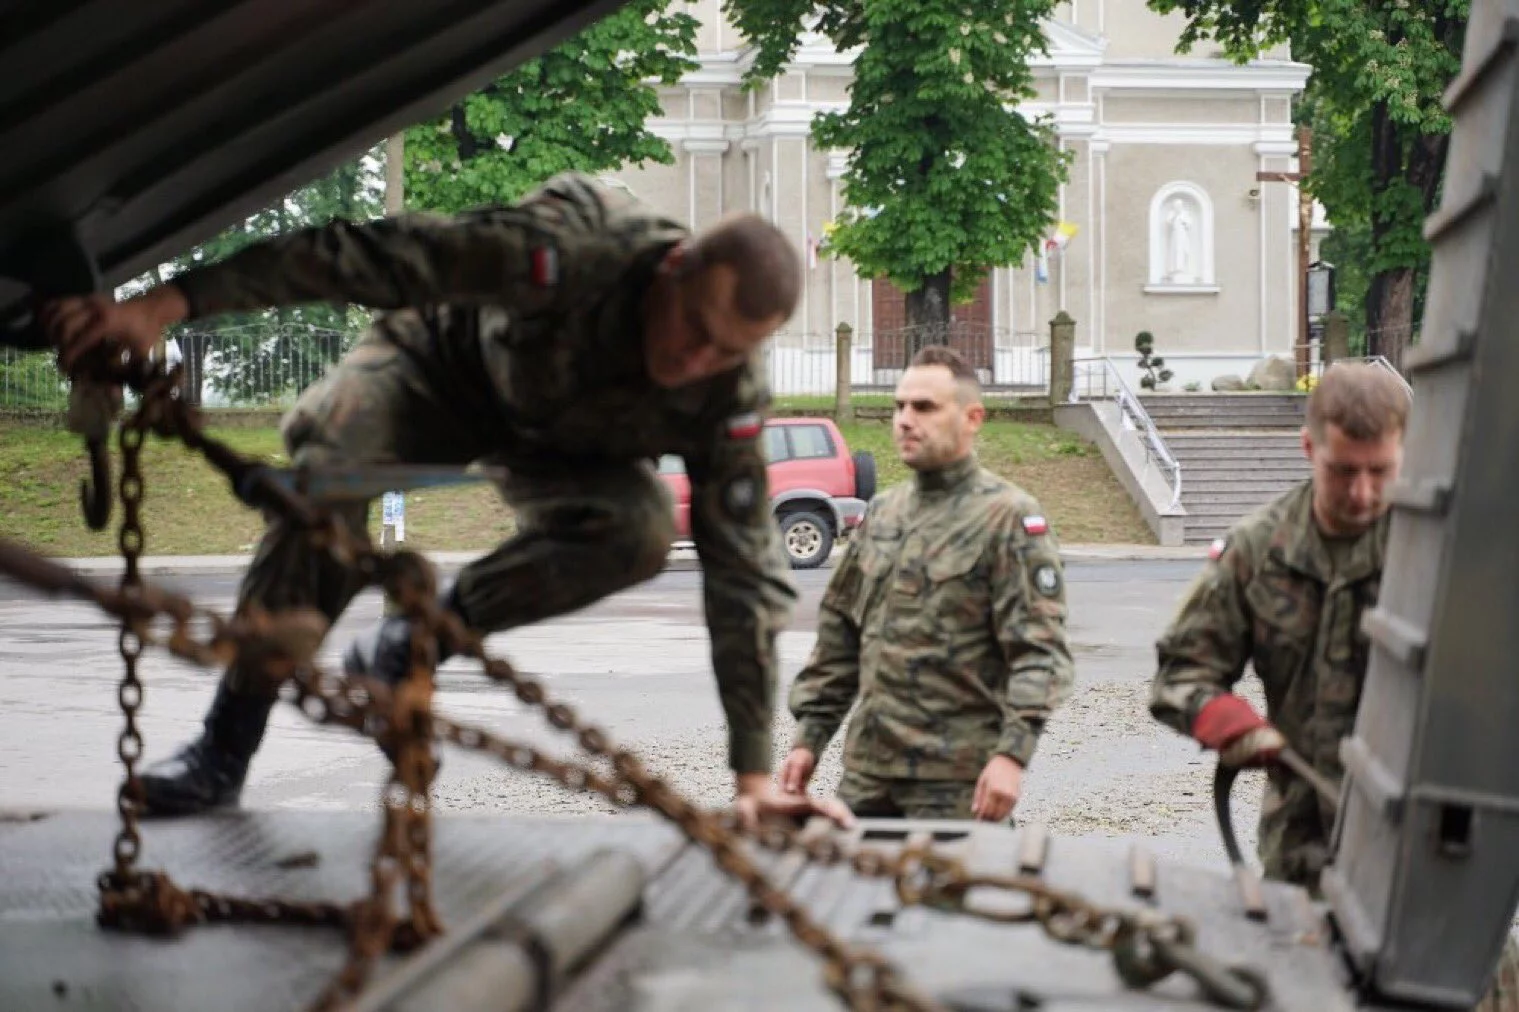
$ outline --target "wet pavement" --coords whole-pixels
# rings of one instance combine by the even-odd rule
[[[1161,854],[1220,868],[1224,863],[1211,816],[1210,764],[1196,746],[1153,721],[1146,710],[1154,641],[1198,567],[1197,561],[1075,561],[1068,566],[1071,638],[1078,665],[1078,689],[1050,726],[1025,782],[1019,818],[1046,823],[1056,835],[1146,836]],[[542,679],[552,694],[582,710],[702,804],[720,805],[729,797],[722,718],[709,668],[707,635],[701,621],[700,572],[673,572],[570,617],[490,638],[489,648]],[[112,807],[120,773],[115,747],[121,724],[114,688],[122,670],[114,631],[102,616],[81,604],[43,600],[0,580],[0,808]],[[316,727],[287,705],[277,708],[243,796],[246,806],[315,809],[373,807],[386,765],[373,746],[342,730]],[[436,789],[439,810],[605,812],[609,805],[450,749]],[[163,757],[194,734],[214,688],[216,674],[154,652],[141,665],[146,694],[139,720],[149,760]],[[505,692],[456,659],[440,670],[439,709],[497,732],[570,755],[573,744]],[[782,692],[811,649],[817,603],[830,571],[795,573],[801,596],[794,624],[781,638]],[[237,589],[234,576],[185,574],[156,579],[225,614]],[[380,599],[370,592],[358,598],[328,640],[322,658],[331,664],[352,635],[379,616]],[[1235,790],[1241,844],[1252,848],[1259,781],[1247,773]],[[830,790],[838,776],[838,740],[821,762],[815,785]],[[783,711],[777,723],[777,750],[788,742],[790,721]]]

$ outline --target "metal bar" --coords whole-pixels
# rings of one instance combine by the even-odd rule
[[[1426,633],[1402,618],[1379,607],[1365,612],[1362,617],[1362,630],[1371,640],[1412,671],[1420,671],[1424,666],[1428,642]]]
[[[1281,750],[1277,757],[1278,761],[1307,782],[1323,798],[1337,808],[1340,795],[1340,788],[1317,770],[1302,756],[1289,747]]]
[[[1178,507],[1182,494],[1182,468],[1140,400],[1118,371],[1116,366],[1109,357],[1085,357],[1073,359],[1073,366],[1077,363],[1098,363],[1103,377],[1104,399],[1113,399],[1122,413],[1128,416],[1135,426],[1143,435],[1147,456],[1156,459],[1171,478],[1172,497],[1169,509],[1173,510]],[[1077,384],[1072,383],[1071,403],[1078,403]],[[1107,388],[1110,377],[1117,391],[1109,398]]]
[[[1403,360],[1405,369],[1410,373],[1418,373],[1469,361],[1475,349],[1477,336],[1471,328],[1464,327],[1457,330],[1453,341],[1440,343],[1425,341],[1406,350]]]
[[[561,981],[639,907],[648,876],[641,862],[629,852],[602,848],[571,867],[559,869],[525,893],[501,900],[470,922],[471,935],[447,945],[452,935],[445,935],[428,948],[439,947],[436,955],[422,961],[425,951],[367,990],[348,1012],[410,1012],[433,1008],[499,1010],[510,1012],[549,1005]]]
[[[1020,845],[1018,863],[1020,871],[1026,874],[1035,875],[1042,873],[1046,861],[1048,849],[1048,830],[1043,824],[1032,824],[1020,828]]]
[[[1444,205],[1427,220],[1423,230],[1423,238],[1430,243],[1437,242],[1495,201],[1498,189],[1498,178],[1493,173],[1483,173],[1475,190],[1458,202]]]
[[[1492,72],[1504,64],[1519,37],[1519,20],[1511,16],[1505,18],[1500,32],[1490,36],[1485,50],[1468,65],[1447,88],[1443,97],[1443,102],[1447,115],[1454,117],[1469,99],[1480,92],[1480,87]]]
[[[470,919],[434,939],[388,974],[375,981],[350,1008],[347,1012],[376,1012],[452,959],[465,947],[492,930],[539,882],[561,873],[557,862],[545,860],[536,863],[519,879],[483,907]]]
[[[1138,842],[1131,847],[1129,868],[1130,872],[1131,891],[1135,896],[1146,899],[1153,899],[1156,889],[1156,867],[1153,855]]]

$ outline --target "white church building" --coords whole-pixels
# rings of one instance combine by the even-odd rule
[[[1295,169],[1294,100],[1304,88],[1311,69],[1276,52],[1242,66],[1226,59],[1206,42],[1184,56],[1175,52],[1184,20],[1151,12],[1142,0],[1071,0],[1045,25],[1049,53],[1034,64],[1039,97],[1022,111],[1051,117],[1071,161],[1045,254],[991,273],[973,302],[955,308],[976,364],[990,383],[1015,389],[1046,382],[1049,321],[1063,310],[1076,320],[1077,355],[1132,361],[1135,334],[1148,330],[1175,376],[1173,386],[1243,374],[1266,355],[1292,356],[1296,339],[1296,192],[1292,184],[1256,181],[1257,172]],[[752,55],[743,38],[723,19],[720,0],[697,0],[687,8],[701,21],[699,68],[662,94],[663,116],[649,126],[673,145],[674,165],[649,164],[611,174],[640,197],[697,227],[733,209],[759,210],[781,226],[807,254],[805,298],[769,353],[776,393],[832,392],[834,365],[833,334],[842,322],[854,331],[853,383],[890,385],[903,362],[892,332],[903,325],[903,295],[888,283],[857,275],[850,262],[817,254],[830,222],[842,211],[841,181],[848,153],[820,149],[810,137],[815,115],[847,106],[852,59],[820,36],[807,36],[783,74],[755,94],[740,89],[741,75]]]

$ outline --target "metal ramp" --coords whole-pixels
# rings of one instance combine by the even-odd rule
[[[1405,358],[1415,400],[1379,602],[1364,628],[1374,647],[1354,734],[1342,744],[1347,780],[1326,892],[1351,957],[1382,993],[1438,1007],[1468,1007],[1482,995],[1519,903],[1519,623],[1519,490],[1513,456],[1519,444],[1519,399],[1511,388],[1519,375],[1519,112],[1515,46],[1519,38],[1519,1],[1477,0],[1472,5],[1462,69],[1444,100],[1454,118],[1441,205],[1424,230],[1434,247],[1422,343]]]
[[[435,817],[434,893],[449,930],[429,948],[381,963],[355,1008],[366,1010],[474,1009],[639,1010],[838,1010],[816,957],[793,940],[785,924],[753,913],[743,887],[665,823],[638,814],[600,818]],[[306,1008],[345,959],[346,938],[333,928],[250,925],[194,926],[173,940],[105,931],[94,925],[96,875],[108,865],[115,813],[70,812],[0,824],[0,1007],[9,1012],[107,1010],[266,1012]],[[1009,924],[899,904],[889,881],[860,878],[846,867],[806,864],[798,854],[755,853],[769,876],[850,943],[875,947],[900,967],[910,982],[954,1010],[1070,1012],[1116,1009],[1176,1012],[1216,1009],[1194,981],[1178,973],[1143,991],[1124,987],[1107,952],[1052,941],[1037,924]],[[1035,837],[1035,831],[961,823],[868,820],[854,831],[867,846],[891,848],[913,830],[925,830],[978,871],[1030,870],[1053,887],[1077,891],[1098,905],[1186,914],[1196,920],[1198,949],[1224,961],[1249,963],[1267,975],[1276,1012],[1338,1012],[1352,1008],[1321,914],[1298,888],[1266,883],[1264,919],[1247,917],[1230,874],[1149,859],[1122,841]],[[143,867],[164,869],[182,884],[253,896],[345,901],[364,895],[377,817],[374,813],[246,812],[145,824]],[[553,940],[526,930],[518,901],[557,870],[571,883],[556,913],[538,919]],[[494,909],[500,924],[474,944],[460,927]],[[999,895],[970,900],[1015,909],[1017,901]],[[593,890],[572,888],[589,876],[599,883]]]

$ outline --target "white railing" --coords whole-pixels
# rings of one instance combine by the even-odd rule
[[[949,330],[947,343],[966,357],[979,376],[988,397],[1041,393],[1048,390],[1048,350],[1037,333],[957,324]],[[771,393],[778,395],[835,395],[838,382],[836,334],[831,332],[783,332],[774,335],[765,345],[764,356]],[[854,392],[890,393],[901,377],[915,345],[908,327],[877,331],[867,330],[852,332],[847,381]]]
[[[1070,403],[1077,403],[1083,400],[1113,400],[1119,409],[1121,424],[1138,432],[1147,455],[1147,462],[1155,465],[1167,476],[1172,494],[1169,510],[1174,510],[1179,506],[1182,493],[1182,468],[1167,446],[1162,436],[1133,390],[1123,378],[1117,366],[1107,357],[1074,358],[1074,372]]]
[[[1386,371],[1398,379],[1410,397],[1412,396],[1412,388],[1406,379],[1386,357],[1379,355],[1371,355],[1369,356],[1351,357],[1335,359],[1333,363],[1344,362],[1361,362],[1375,366]],[[1321,364],[1316,371],[1316,376],[1321,376],[1323,368]]]
[[[1351,356],[1336,358],[1327,364],[1322,357],[1322,349],[1317,343],[1308,346],[1308,372],[1317,380],[1321,378],[1324,370],[1327,366],[1340,362],[1355,362],[1373,365],[1386,371],[1398,379],[1410,397],[1412,397],[1412,388],[1404,376],[1386,357],[1381,355]],[[1302,349],[1304,345],[1296,345],[1295,348]]]

